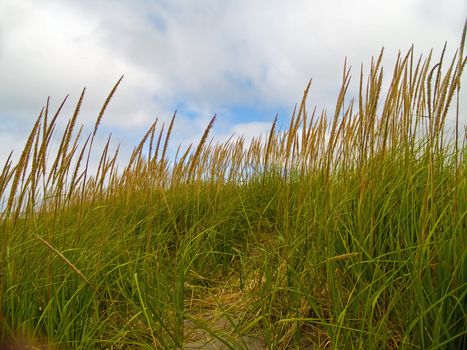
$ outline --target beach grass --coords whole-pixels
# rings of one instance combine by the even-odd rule
[[[249,141],[239,137],[218,144],[208,136],[216,121],[212,118],[198,144],[179,150],[176,157],[169,158],[168,144],[177,121],[175,114],[169,125],[153,124],[135,148],[127,165],[118,168],[118,150],[113,154],[110,140],[101,151],[93,143],[102,118],[121,79],[116,84],[103,105],[89,137],[76,125],[85,90],[61,136],[56,134],[60,110],[51,113],[48,100],[34,125],[17,163],[8,158],[0,173],[0,197],[4,203],[0,223],[0,344],[28,344],[40,349],[168,349],[222,346],[227,349],[467,349],[467,149],[456,100],[459,95],[461,75],[466,63],[464,32],[461,44],[452,62],[443,57],[415,57],[413,48],[399,57],[392,72],[383,74],[382,53],[374,59],[368,72],[358,72],[359,96],[350,102],[346,95],[352,78],[346,66],[334,112],[307,109],[308,84],[301,103],[297,105],[287,130],[280,130],[275,120],[269,133]],[[90,157],[98,153],[100,160],[96,173],[90,173]],[[50,149],[54,136],[61,145],[55,154]],[[385,80],[390,88],[383,90]]]

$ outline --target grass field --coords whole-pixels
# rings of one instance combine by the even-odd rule
[[[374,59],[368,73],[356,74],[361,94],[352,104],[345,98],[350,82],[350,72],[345,66],[342,85],[333,113],[307,109],[308,85],[301,103],[296,107],[287,130],[278,130],[275,121],[269,134],[249,142],[237,137],[221,144],[209,139],[214,117],[199,142],[169,159],[168,148],[175,117],[169,125],[152,124],[124,168],[117,168],[118,151],[112,154],[109,143],[100,151],[93,144],[101,120],[120,80],[104,102],[92,133],[84,138],[77,122],[84,91],[61,137],[54,132],[60,112],[50,111],[47,104],[37,120],[17,163],[8,160],[0,172],[0,196],[4,201],[0,224],[0,344],[31,344],[38,349],[154,349],[197,348],[256,349],[467,349],[467,161],[466,132],[459,123],[458,100],[461,73],[466,63],[463,39],[455,59],[414,57],[413,49],[398,59],[392,73],[385,69],[385,79],[392,81],[387,91],[382,92],[383,74],[381,55]],[[90,155],[102,154],[97,172],[88,171]],[[57,154],[51,151],[53,133],[61,141]],[[455,117],[455,127],[445,122],[448,115]]]

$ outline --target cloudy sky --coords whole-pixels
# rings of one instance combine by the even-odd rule
[[[467,12],[465,0],[363,0],[359,1],[339,0],[184,0],[0,0],[0,162],[13,147],[18,153],[35,118],[49,95],[54,109],[66,94],[71,94],[62,121],[68,118],[83,86],[88,87],[79,122],[92,126],[105,97],[121,75],[125,77],[105,116],[100,133],[103,140],[110,131],[128,153],[156,117],[163,121],[169,120],[176,108],[178,116],[173,140],[175,144],[196,141],[215,112],[219,118],[213,132],[219,140],[234,133],[248,137],[267,131],[277,112],[281,122],[285,124],[309,79],[313,79],[310,104],[331,109],[337,96],[345,56],[353,69],[356,87],[361,62],[368,68],[368,62],[384,46],[386,63],[391,65],[399,50],[406,52],[413,43],[417,54],[426,53],[432,48],[438,53],[447,40],[449,58],[457,47]],[[465,88],[463,100],[467,100]]]

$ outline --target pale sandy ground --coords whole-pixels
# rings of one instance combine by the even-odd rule
[[[249,349],[253,350],[266,349],[266,346],[260,336],[246,336],[240,337],[235,335],[229,334],[232,329],[232,327],[228,319],[222,316],[215,317],[213,316],[207,322],[211,331],[215,331],[219,336],[231,344],[231,348],[222,341],[209,332],[198,327],[192,320],[184,320],[184,331],[185,341],[183,349],[190,350],[200,349],[211,350],[221,350],[234,348],[235,349]],[[202,321],[206,322],[206,316],[204,316]]]
[[[208,316],[213,311],[207,311],[202,317],[202,323],[208,325],[210,332],[199,327],[195,322],[188,320],[184,320],[184,333],[185,341],[183,347],[186,350],[194,350],[198,349],[209,350],[224,350],[228,349],[243,350],[262,350],[268,348],[261,335],[247,335],[241,337],[234,332],[231,324],[226,316]],[[292,345],[285,349],[320,349],[327,348],[314,343],[311,338],[304,336],[298,347]],[[214,331],[223,341],[212,334]]]

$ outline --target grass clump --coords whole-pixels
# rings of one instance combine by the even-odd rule
[[[446,124],[452,100],[459,92],[460,78],[467,59],[464,54],[465,30],[460,48],[452,62],[445,67],[444,55],[433,65],[431,53],[425,60],[415,60],[413,49],[397,60],[389,88],[382,99],[382,54],[373,61],[367,79],[361,71],[359,100],[344,104],[351,72],[345,67],[342,85],[332,117],[307,110],[308,85],[286,131],[278,130],[275,120],[269,134],[248,142],[238,137],[217,145],[208,139],[216,117],[210,122],[198,145],[178,152],[174,160],[167,159],[169,141],[175,121],[175,114],[165,132],[164,124],[157,132],[157,120],[147,131],[122,172],[117,169],[118,148],[112,155],[109,139],[102,152],[96,174],[89,173],[89,159],[94,152],[93,141],[106,108],[121,80],[116,83],[100,112],[92,133],[85,140],[76,124],[84,94],[84,90],[62,136],[60,147],[53,158],[49,148],[61,108],[49,119],[49,101],[39,115],[16,165],[8,158],[0,175],[0,196],[5,204],[0,219],[0,343],[18,344],[28,342],[39,348],[75,349],[104,348],[207,348],[217,345],[232,349],[344,348],[459,349],[467,347],[467,165],[466,134],[460,131],[457,112],[454,135]]]

